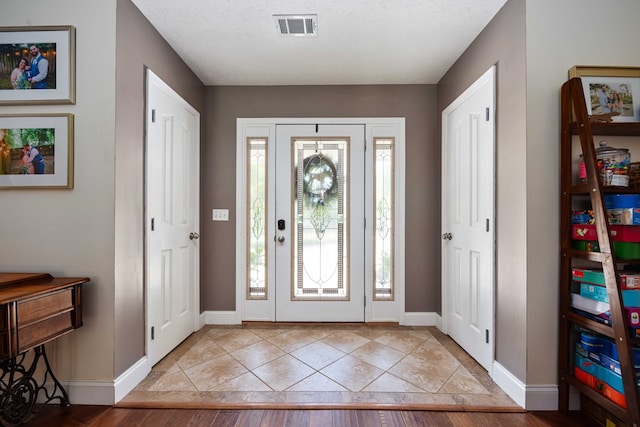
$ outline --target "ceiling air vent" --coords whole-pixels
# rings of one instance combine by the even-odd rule
[[[273,15],[278,30],[281,35],[292,36],[313,36],[317,35],[317,15]]]

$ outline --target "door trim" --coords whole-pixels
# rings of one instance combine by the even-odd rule
[[[491,228],[490,259],[489,265],[490,271],[490,291],[492,296],[490,311],[491,319],[488,337],[491,344],[491,360],[495,363],[495,242],[496,236],[495,203],[496,170],[495,159],[496,135],[496,108],[495,66],[492,66],[449,105],[442,112],[442,133],[441,148],[442,154],[441,165],[443,173],[441,200],[442,213],[441,220],[442,233],[446,233],[449,228],[447,206],[447,196],[444,186],[446,182],[444,172],[448,168],[447,148],[448,136],[447,131],[448,117],[451,112],[459,107],[477,92],[484,84],[491,83],[493,88],[493,102],[492,121],[493,125],[492,152],[493,163],[491,172],[493,185],[491,189],[491,197],[493,209]],[[449,305],[448,290],[447,286],[449,282],[446,252],[447,250],[446,240],[442,240],[441,274],[442,322],[442,332],[448,334]],[[489,376],[492,376],[492,364],[488,368]]]
[[[396,322],[405,325],[405,252],[404,248],[405,220],[405,118],[399,118],[237,118],[236,135],[237,141],[236,164],[236,306],[234,315],[236,324],[245,321],[275,321],[275,299],[271,298],[265,302],[246,299],[246,243],[245,234],[247,225],[246,214],[246,162],[247,156],[246,137],[265,137],[274,142],[276,125],[290,125],[317,124],[346,125],[350,124],[365,125],[366,145],[369,150],[374,136],[396,136],[395,162],[396,230],[394,245],[396,256],[396,267],[394,273],[396,292],[394,301],[373,301],[371,287],[373,276],[373,269],[369,264],[365,264],[365,322]],[[274,194],[273,183],[268,183],[268,194]],[[269,236],[274,235],[273,224],[269,224]],[[367,203],[371,203],[372,194],[366,194]],[[372,210],[367,209],[367,216],[372,215]],[[367,162],[366,168],[372,166]],[[269,295],[275,295],[270,290]],[[273,218],[271,212],[268,217]]]
[[[151,219],[147,208],[149,196],[147,189],[147,183],[149,178],[148,151],[148,125],[152,117],[152,113],[149,109],[149,92],[152,83],[174,100],[195,117],[195,138],[197,142],[197,149],[194,154],[196,165],[200,166],[200,147],[201,143],[200,126],[200,113],[150,69],[146,67],[145,90],[145,114],[144,157],[144,219],[145,223],[144,244],[144,262],[145,276],[144,280],[145,320],[145,353],[148,358],[151,340],[150,325],[150,313],[152,308],[149,303],[149,272],[150,264],[148,260],[149,254],[149,236],[148,232],[151,228]],[[193,310],[193,332],[197,331],[200,327],[200,248],[197,244],[194,250],[194,262],[192,298]],[[194,210],[193,215],[194,225],[196,234],[200,232],[200,170],[198,169],[197,178],[193,183],[193,191],[197,205]]]

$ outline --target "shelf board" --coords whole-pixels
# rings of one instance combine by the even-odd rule
[[[615,339],[615,335],[613,329],[610,325],[607,325],[591,320],[569,310],[566,314],[567,320],[576,325],[595,332],[613,339]],[[640,338],[635,338],[629,337],[632,346],[636,347],[640,347]]]
[[[592,134],[603,136],[607,135],[616,136],[640,136],[640,122],[613,122],[611,123],[591,123]],[[579,134],[579,129],[575,121],[570,124],[570,132],[575,135]]]
[[[572,258],[577,258],[591,261],[601,263],[603,262],[603,256],[601,252],[592,252],[579,250],[570,248],[565,250],[563,247],[563,253]],[[622,259],[616,258],[611,255],[608,255],[615,259],[615,264],[640,264],[640,259]]]
[[[633,194],[640,193],[640,189],[636,188],[623,187],[619,186],[601,186],[600,190],[605,194]],[[573,185],[566,190],[568,194],[573,195],[580,195],[589,196],[592,191],[592,187],[588,184],[580,184],[576,185]]]
[[[567,319],[574,324],[601,334],[613,339],[614,337],[613,329],[611,326],[607,325],[588,319],[573,312],[567,312],[566,315]]]

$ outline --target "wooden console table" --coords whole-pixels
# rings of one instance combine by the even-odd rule
[[[54,375],[48,362],[44,344],[72,331],[82,326],[82,284],[89,282],[89,278],[55,278],[48,274],[40,273],[0,273],[0,422],[4,425],[14,425],[25,422],[34,414],[33,407],[41,390],[44,394],[44,404],[57,399],[63,405],[69,405],[67,393]],[[44,374],[39,384],[33,376],[40,362],[44,363]],[[32,358],[26,357],[30,349],[33,354]]]

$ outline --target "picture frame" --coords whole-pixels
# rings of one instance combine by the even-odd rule
[[[75,104],[75,28],[71,26],[42,26],[40,27],[0,27],[0,105],[55,104]],[[26,61],[28,65],[20,65]]]
[[[569,71],[569,78],[577,77],[581,78],[586,101],[588,115],[619,113],[611,117],[612,122],[640,122],[640,68],[630,67],[586,66],[574,66]]]
[[[73,115],[65,113],[53,114],[15,115],[0,115],[0,189],[35,189],[52,188],[69,189],[73,188],[73,146],[74,138]]]

